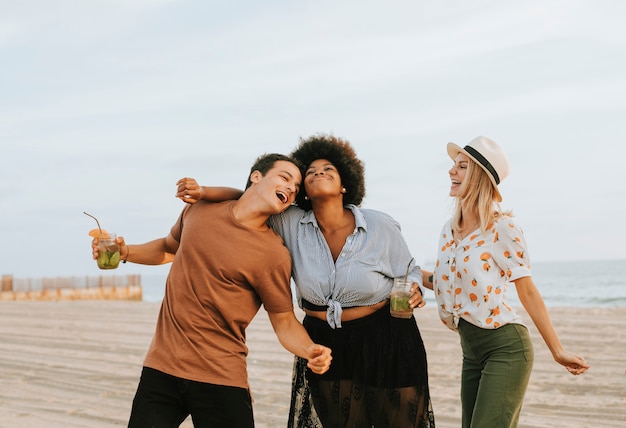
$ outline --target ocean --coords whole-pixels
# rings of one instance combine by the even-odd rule
[[[605,261],[568,262],[535,262],[532,267],[533,278],[543,297],[547,307],[626,307],[626,260],[607,260]],[[143,289],[143,300],[150,302],[160,302],[163,298],[166,278],[166,274],[151,275],[142,273],[141,278]],[[514,286],[509,291],[510,302],[515,305],[520,305]],[[435,300],[432,293],[427,290],[426,299],[428,305],[435,305]],[[433,269],[429,266],[424,266],[425,269]]]

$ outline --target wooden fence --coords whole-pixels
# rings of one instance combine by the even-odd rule
[[[142,300],[141,275],[133,275],[91,276],[44,278],[15,278],[11,275],[2,275],[0,295],[0,301],[31,300],[80,300],[95,299],[118,300]]]

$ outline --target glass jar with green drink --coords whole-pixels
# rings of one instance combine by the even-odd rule
[[[410,306],[409,301],[411,294],[411,289],[413,281],[404,277],[399,278],[394,278],[394,283],[390,295],[390,312],[393,317],[409,319],[413,314],[413,310]]]
[[[104,237],[98,238],[98,251],[97,264],[100,269],[115,269],[118,267],[120,260],[120,247],[116,241],[116,234],[109,233]]]
[[[96,217],[84,211],[83,212],[84,214],[94,219],[98,227],[99,228],[90,230],[89,234],[93,239],[98,239],[97,248],[98,249],[97,264],[100,269],[115,269],[118,267],[120,260],[120,247],[116,241],[116,234],[108,232],[101,227],[100,223]]]

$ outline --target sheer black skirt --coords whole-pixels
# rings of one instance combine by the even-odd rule
[[[357,320],[342,323],[343,328],[333,329],[325,322],[312,317],[305,317],[303,324],[314,342],[326,345],[332,349],[333,360],[329,371],[323,375],[315,375],[306,366],[306,360],[296,357],[293,371],[291,404],[288,428],[358,428],[362,427],[427,428],[435,426],[428,385],[427,361],[422,339],[414,318],[402,319],[390,317],[388,305],[371,315]]]

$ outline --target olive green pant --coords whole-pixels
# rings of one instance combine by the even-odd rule
[[[459,325],[459,330],[463,355],[461,394],[462,408],[462,428],[512,428],[517,426],[524,397],[532,369],[534,353],[527,327],[517,324],[508,324],[496,329],[483,329],[461,319]]]

